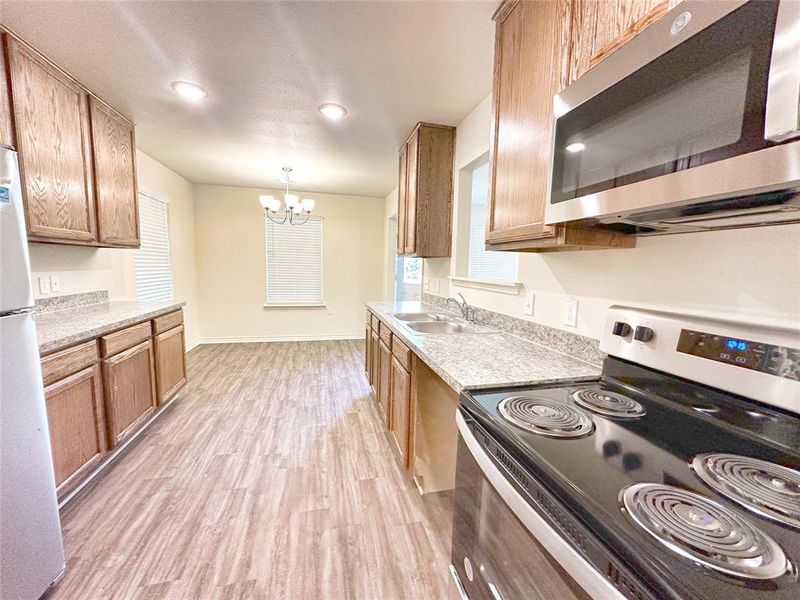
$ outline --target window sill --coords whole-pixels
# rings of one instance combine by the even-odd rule
[[[460,276],[449,276],[448,278],[456,287],[462,287],[486,290],[511,295],[519,295],[523,287],[523,283],[518,281],[514,282],[486,279],[473,278]]]
[[[263,307],[265,310],[270,309],[323,309],[327,308],[327,304],[323,303],[264,303]]]

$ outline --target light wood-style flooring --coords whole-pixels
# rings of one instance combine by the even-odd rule
[[[452,510],[452,492],[421,497],[398,465],[390,439],[380,421],[363,372],[363,341],[208,345],[193,350],[188,357],[190,383],[167,411],[112,468],[61,512],[67,558],[66,576],[49,599],[90,600],[132,599],[175,600],[281,599],[434,600],[454,598],[448,572]]]

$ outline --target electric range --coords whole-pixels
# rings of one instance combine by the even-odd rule
[[[800,596],[800,331],[612,306],[600,348],[609,354],[598,381],[462,392],[458,414],[459,442],[451,571],[464,598],[498,600],[541,598],[621,598],[786,599]]]

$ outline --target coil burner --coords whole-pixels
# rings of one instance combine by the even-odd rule
[[[633,418],[643,416],[646,412],[645,408],[638,402],[628,397],[621,394],[604,390],[585,389],[576,391],[572,395],[573,401],[585,408],[602,415],[614,417],[629,418]]]
[[[738,455],[719,453],[695,455],[691,465],[696,474],[713,489],[731,500],[760,515],[800,529],[800,471],[757,459]]]
[[[529,396],[513,396],[503,399],[498,406],[498,411],[503,418],[515,425],[528,431],[545,436],[565,438],[572,438],[585,436],[593,432],[594,426],[590,416],[583,411],[568,404],[561,403],[547,399]]]
[[[714,501],[698,494],[675,487],[661,484],[638,483],[625,487],[620,493],[620,500],[624,510],[633,522],[670,550],[694,562],[711,569],[741,578],[763,580],[776,578],[785,574],[789,568],[789,563],[783,551],[772,538],[740,516]]]

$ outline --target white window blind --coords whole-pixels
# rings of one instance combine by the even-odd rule
[[[139,194],[139,205],[141,246],[134,255],[136,295],[139,300],[173,300],[173,283],[171,267],[168,210],[168,203],[144,194]]]
[[[516,282],[518,253],[510,252],[486,251],[485,246],[485,238],[488,191],[488,162],[473,170],[470,211],[468,276],[468,277],[509,282]]]
[[[277,225],[265,218],[266,264],[266,304],[271,305],[294,305],[303,306],[323,304],[323,221],[321,217],[312,217],[302,225]]]

